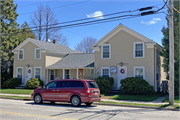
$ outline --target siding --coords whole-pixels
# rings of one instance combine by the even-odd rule
[[[136,42],[141,42],[143,41],[139,39],[126,32],[122,30],[112,37],[105,43],[110,44],[111,44],[111,59],[101,59],[101,49],[100,47],[100,51],[95,51],[95,66],[96,68],[107,67],[113,66],[122,61],[124,63],[128,63],[127,68],[127,77],[133,77],[134,75],[134,66],[144,66],[145,68],[145,78],[149,83],[149,84],[154,86],[154,48],[147,48],[146,43],[144,43],[145,55],[145,57],[143,58],[133,58],[133,43]],[[117,76],[115,74],[111,76],[114,77],[116,84]],[[114,89],[116,87],[115,84],[113,85]],[[101,73],[101,71],[98,72]]]
[[[25,79],[26,73],[26,66],[27,64],[31,65],[32,69],[32,78],[34,78],[34,67],[41,67],[42,69],[41,76],[42,74],[41,78],[44,82],[45,78],[45,56],[46,56],[44,52],[43,54],[41,50],[41,59],[35,59],[35,48],[39,48],[36,45],[31,42],[28,42],[28,43],[21,47],[20,49],[24,49],[24,59],[22,60],[18,60],[18,53],[15,53],[14,56],[14,66],[13,77],[16,77],[16,71],[17,73],[16,68],[19,67],[23,67],[23,83],[21,84],[25,84],[26,83]]]

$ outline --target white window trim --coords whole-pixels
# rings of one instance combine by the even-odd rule
[[[110,74],[110,67],[101,67],[101,76],[103,76],[103,69],[109,69],[109,77],[111,77]]]
[[[22,68],[22,83],[23,81],[23,67],[17,67],[16,70],[16,78],[18,74],[18,68]]]
[[[69,79],[71,79],[71,70],[69,69],[64,69],[64,79],[66,79],[66,76],[65,71],[68,70],[69,70]]]
[[[20,49],[18,51],[18,60],[23,60],[24,59],[24,49]],[[19,57],[20,53],[19,55],[20,50],[22,50],[23,52],[23,59],[20,59]]]
[[[35,59],[41,59],[41,49],[39,48],[35,48]],[[40,58],[36,58],[36,50],[40,50]]]
[[[54,78],[55,80],[55,70],[54,69],[50,69],[50,77],[49,75],[50,78],[49,79],[51,80],[51,70],[53,70],[54,72]]]
[[[35,75],[36,71],[35,72],[36,68],[40,68],[40,78],[42,81],[41,77],[42,79],[42,67],[34,67],[34,77],[35,79]]]
[[[102,45],[101,46],[101,59],[111,59],[111,44],[104,44]],[[103,46],[109,46],[109,58],[103,58]]]
[[[133,48],[133,58],[144,58],[145,56],[145,51],[144,47],[145,49],[144,42],[134,42],[133,45],[134,43]],[[135,54],[135,45],[137,44],[143,44],[143,57],[136,57]]]
[[[143,79],[145,79],[145,67],[143,66],[134,66],[134,78],[135,76],[135,69],[138,68],[143,68]]]

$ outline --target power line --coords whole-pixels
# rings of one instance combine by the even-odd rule
[[[134,17],[138,17],[142,16],[139,14],[137,15],[127,15],[119,16],[111,18],[104,19],[100,20],[91,21],[79,23],[66,25],[62,26],[53,27],[49,28],[48,29],[60,28],[64,29],[67,28],[78,27],[88,25],[90,25],[102,23],[114,21],[125,19],[136,18]],[[39,29],[35,30],[25,31],[23,32],[29,32],[38,31]],[[129,18],[124,18],[118,19],[116,18],[125,17],[127,16]],[[21,32],[17,32],[15,33],[10,33],[12,34],[23,33]],[[154,13],[157,14],[162,13],[164,12],[156,12],[158,13]],[[44,30],[47,28],[43,28],[45,29],[41,29]],[[8,35],[6,34],[1,34],[4,35]]]
[[[93,19],[95,18],[83,18],[85,19],[80,19],[69,21],[59,23],[47,25],[48,26],[56,25],[61,24],[69,23],[81,21]],[[134,12],[140,10],[138,9],[136,10],[131,10],[127,11],[117,12],[109,14],[103,15],[104,16],[109,16],[123,13],[130,12]],[[41,25],[43,26],[32,27],[30,28],[44,27],[46,27],[46,25]],[[97,16],[95,17],[99,17],[101,16]]]
[[[74,5],[79,4],[90,1],[92,0],[86,0],[84,1],[78,2],[65,5],[57,7],[51,8],[52,9],[62,8],[65,7]],[[33,13],[38,11],[34,11],[32,12],[24,13],[18,15],[23,15]],[[42,11],[44,11],[43,9]]]

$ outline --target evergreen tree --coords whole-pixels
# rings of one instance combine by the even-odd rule
[[[21,43],[28,38],[31,38],[36,39],[36,36],[32,31],[29,26],[27,22],[25,20],[24,25],[23,23],[20,27],[21,32],[18,34],[16,35],[18,35],[18,39],[20,43]]]
[[[15,5],[13,4],[13,0],[1,0],[0,2],[1,10],[0,23],[1,37],[0,35],[1,41],[1,85],[6,80],[10,78],[12,78],[13,72],[13,66],[12,68],[13,62],[13,55],[12,51],[19,43],[18,38],[16,34],[11,34],[14,33],[19,32],[18,27],[18,25],[16,21],[18,14],[16,13],[17,5]]]
[[[175,83],[174,81],[175,88],[174,86],[175,90],[175,95],[178,95],[179,91],[179,44],[178,46],[179,42],[179,15],[175,10],[173,14],[174,26],[174,61],[175,59],[174,67],[175,71],[174,69],[174,77]],[[164,36],[162,39],[162,44],[164,49],[163,50],[161,55],[164,57],[164,62],[163,66],[165,71],[167,74],[167,79],[169,79],[169,73],[168,75],[169,67],[169,27],[164,27],[162,28],[162,32]],[[178,0],[174,0],[174,6],[178,11],[179,9],[179,2]],[[169,16],[166,16],[167,24],[169,26]]]

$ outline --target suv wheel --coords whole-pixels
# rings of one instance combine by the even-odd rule
[[[71,104],[76,107],[80,105],[81,105],[81,99],[77,96],[73,96],[71,99]]]
[[[90,106],[93,102],[89,102],[84,104],[88,105],[86,106]]]
[[[35,94],[34,101],[37,105],[38,104],[42,103],[42,99],[41,95],[37,94],[36,96]]]

